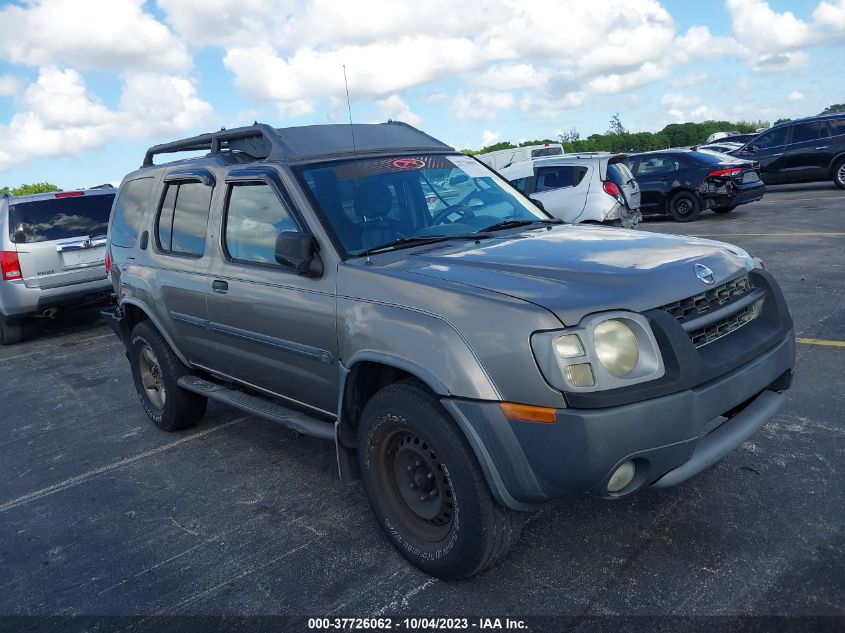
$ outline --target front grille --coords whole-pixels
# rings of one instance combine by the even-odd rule
[[[757,316],[755,304],[754,303],[737,313],[725,319],[699,329],[690,331],[689,335],[695,347],[700,347],[719,339],[736,330],[751,321]]]
[[[747,274],[694,296],[662,306],[660,309],[667,311],[682,324],[690,324],[685,327],[694,346],[698,348],[713,342],[735,331],[756,318],[760,309],[759,301],[738,309],[720,320],[695,329],[695,320],[713,311],[721,308],[745,296],[754,289]]]
[[[667,311],[681,323],[694,319],[745,295],[753,289],[747,274],[743,276],[694,296],[662,306],[660,309]]]

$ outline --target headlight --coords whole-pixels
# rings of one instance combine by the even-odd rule
[[[597,325],[593,333],[593,340],[596,353],[600,362],[611,375],[620,378],[631,373],[637,364],[639,356],[639,349],[636,337],[632,330],[621,321],[614,319],[609,319]]]
[[[618,388],[660,378],[665,372],[663,361],[655,338],[647,318],[640,314],[622,311],[593,314],[584,318],[578,326],[561,331],[538,332],[531,336],[531,344],[536,360],[548,382],[562,391],[594,391]]]

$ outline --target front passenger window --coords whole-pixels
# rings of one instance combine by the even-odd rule
[[[225,248],[231,258],[236,260],[264,264],[275,264],[275,244],[277,236],[284,231],[298,231],[296,224],[270,186],[265,183],[236,183],[231,186],[226,214],[225,235]]]

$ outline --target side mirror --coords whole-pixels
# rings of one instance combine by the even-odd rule
[[[541,210],[545,212],[545,208],[543,203],[539,200],[531,198],[528,199],[537,207]]]
[[[301,276],[318,277],[323,274],[323,263],[317,251],[316,244],[312,236],[300,232],[284,231],[277,236],[275,244],[275,259],[279,264],[296,270]]]
[[[759,149],[757,145],[752,145],[748,147],[747,146],[746,151],[749,153],[756,153],[758,150]]]

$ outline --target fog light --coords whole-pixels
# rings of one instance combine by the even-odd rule
[[[583,363],[581,364],[569,365],[565,367],[564,374],[569,383],[576,387],[589,387],[594,386],[595,382],[590,363]]]
[[[623,489],[629,485],[635,476],[636,467],[633,461],[628,460],[621,464],[614,472],[610,478],[606,489],[610,492],[617,492]]]

